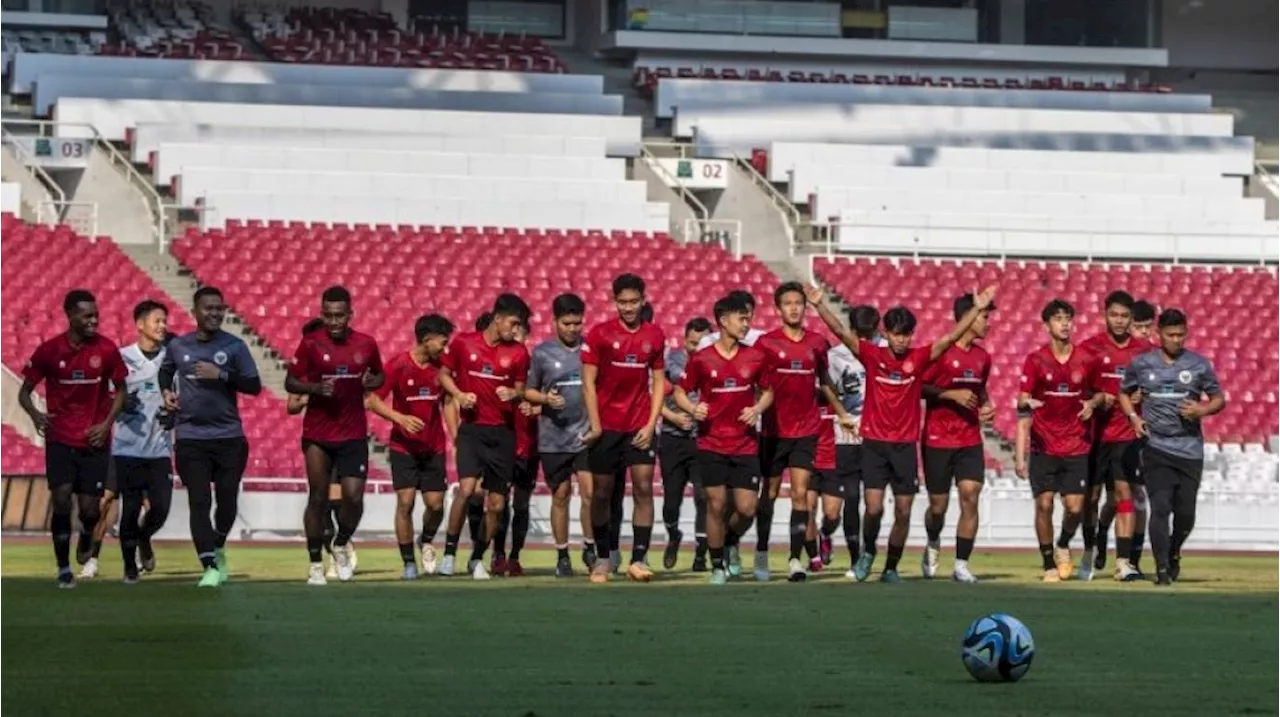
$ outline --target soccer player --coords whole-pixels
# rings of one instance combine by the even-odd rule
[[[138,341],[120,350],[127,369],[125,408],[116,419],[112,448],[116,480],[121,496],[121,516],[120,539],[126,584],[137,582],[139,567],[148,573],[155,569],[155,556],[150,540],[166,524],[172,497],[171,458],[171,432],[174,416],[164,410],[164,402],[159,383],[159,375],[166,351],[164,344],[167,333],[167,307],[155,301],[147,300],[138,304],[133,311]],[[144,498],[150,503],[141,525]]]
[[[1152,331],[1155,320],[1155,308],[1150,302],[1143,300],[1137,300],[1133,302],[1132,311],[1131,332],[1134,337],[1149,344],[1154,348],[1158,348],[1160,344],[1157,336],[1152,337]]]
[[[619,317],[592,327],[582,349],[584,402],[589,420],[589,467],[594,476],[592,520],[598,559],[591,573],[591,582],[602,583],[608,581],[611,544],[608,534],[613,512],[612,497],[617,472],[629,469],[633,493],[633,547],[627,578],[645,583],[653,578],[647,559],[654,517],[652,488],[655,458],[654,436],[663,401],[665,336],[655,324],[642,321],[645,281],[634,274],[622,274],[613,281],[612,290]]]
[[[332,550],[339,581],[350,581],[354,575],[349,543],[363,515],[363,496],[368,468],[368,422],[365,407],[365,392],[380,389],[386,380],[379,348],[372,336],[350,328],[354,312],[350,293],[343,286],[330,286],[320,296],[320,316],[324,321],[324,329],[304,335],[296,350],[285,379],[285,391],[309,396],[302,429],[302,446],[309,487],[304,523],[310,567],[308,585],[326,585],[322,556],[331,478],[336,476],[343,492]]]
[[[1147,493],[1141,477],[1141,470],[1137,470],[1134,483],[1130,486],[1133,496],[1135,512],[1134,529],[1131,549],[1129,553],[1130,566],[1135,572],[1138,579],[1143,579],[1140,561],[1144,546],[1146,527],[1148,520],[1148,506]],[[1133,305],[1132,311],[1131,334],[1142,344],[1155,348],[1159,348],[1159,342],[1152,335],[1152,329],[1155,319],[1155,308],[1151,303],[1144,300],[1136,300]],[[1114,518],[1114,502],[1108,501],[1102,508],[1099,520],[1099,556],[1095,561],[1095,569],[1100,570],[1105,567],[1105,562],[1099,564],[1097,560],[1105,561],[1106,545],[1106,535]]]
[[[436,313],[418,317],[414,327],[415,343],[409,350],[394,356],[385,364],[386,379],[382,386],[368,395],[365,402],[369,410],[392,423],[393,427],[389,442],[392,481],[396,494],[395,532],[403,566],[402,579],[413,580],[419,575],[415,559],[412,515],[417,493],[421,493],[424,507],[422,529],[419,540],[422,574],[433,575],[437,567],[436,553],[432,544],[443,518],[446,483],[445,455],[446,440],[441,408],[442,392],[439,381],[440,359],[455,328],[446,318]]]
[[[505,508],[515,466],[515,422],[518,417],[516,402],[522,397],[529,367],[529,354],[524,345],[516,340],[518,329],[529,321],[530,309],[516,294],[504,293],[495,298],[490,322],[483,331],[457,335],[445,351],[440,381],[459,409],[459,423],[455,445],[459,487],[449,513],[444,557],[438,573],[449,576],[455,573],[456,554],[468,501],[482,489],[485,497],[485,519],[480,540],[475,542],[468,570],[476,580],[488,580],[490,575],[484,564],[484,554],[497,531],[498,523]]]
[[[551,302],[557,335],[534,348],[524,400],[540,409],[537,432],[537,452],[540,457],[544,479],[552,493],[551,526],[557,552],[556,578],[571,578],[574,574],[569,554],[569,511],[575,475],[583,490],[580,520],[584,537],[591,536],[590,487],[592,479],[584,440],[589,424],[582,396],[582,336],[586,305],[580,296],[566,293],[558,296]]]
[[[852,428],[830,407],[824,414],[824,420],[831,421],[825,429],[835,444],[835,470],[823,469],[816,485],[821,498],[822,516],[820,531],[820,561],[827,566],[832,560],[832,536],[843,521],[844,535],[851,562],[845,577],[855,578],[853,568],[860,556],[862,469],[862,441],[859,431],[866,392],[866,368],[842,342],[830,348],[827,362],[830,380],[837,390],[842,407],[851,418]],[[875,342],[881,314],[873,307],[862,304],[848,311],[851,328],[861,341]]]
[[[1148,491],[1151,513],[1150,532],[1153,555],[1157,564],[1157,585],[1170,585],[1179,578],[1182,547],[1194,527],[1197,495],[1203,470],[1203,418],[1217,414],[1225,408],[1226,400],[1212,365],[1205,357],[1183,348],[1188,334],[1186,316],[1178,309],[1164,309],[1158,319],[1159,350],[1145,353],[1134,359],[1124,374],[1117,397],[1119,409],[1129,420],[1137,436],[1148,440],[1142,451],[1142,474]],[[1138,391],[1142,396],[1140,414],[1129,396]]]
[[[715,344],[694,354],[673,393],[677,406],[699,422],[697,472],[703,483],[708,502],[706,521],[708,548],[712,562],[711,583],[722,586],[727,580],[726,551],[735,552],[741,536],[755,519],[760,487],[760,472],[757,422],[774,400],[771,359],[761,349],[741,344],[749,329],[750,306],[739,297],[725,297],[716,302],[714,312],[721,336]],[[690,393],[697,391],[698,403],[690,400]]]
[[[491,574],[521,577],[524,573],[520,558],[530,528],[530,502],[537,478],[539,464],[538,443],[539,418],[542,407],[525,401],[522,394],[519,400],[517,414],[515,418],[515,460],[510,491],[493,540],[494,552],[491,565]],[[516,329],[515,341],[524,346],[528,335],[527,325],[522,325]],[[504,551],[508,531],[512,539],[512,547],[509,555]]]
[[[204,570],[198,587],[217,587],[227,582],[230,572],[224,543],[237,517],[240,484],[248,461],[249,450],[238,408],[238,394],[257,395],[263,390],[258,370],[245,342],[221,329],[227,308],[221,290],[207,285],[194,292],[192,313],[197,325],[196,331],[174,338],[167,347],[157,376],[167,410],[175,413],[174,454],[177,471],[187,491],[192,541]],[[216,510],[211,523],[210,514],[216,496]]]
[[[69,565],[73,499],[78,505],[81,529],[77,551],[87,561],[92,547],[93,531],[99,517],[101,495],[109,471],[111,428],[124,406],[126,395],[126,369],[116,344],[98,334],[99,315],[95,297],[84,289],[67,292],[62,303],[68,326],[67,331],[41,343],[25,365],[18,401],[46,442],[46,473],[51,495],[51,529],[60,588],[73,588],[76,582]],[[43,381],[48,381],[45,402],[48,413],[41,412],[32,401],[32,391]]]
[[[749,291],[739,290],[729,291],[726,297],[744,303],[748,308],[748,322],[753,321],[756,304],[754,296]],[[701,350],[714,344],[720,337],[720,331],[716,330],[708,334],[704,335],[697,345],[696,350]],[[747,336],[740,343],[747,346],[754,346],[757,340],[766,332],[753,327],[748,330]]]
[[[863,552],[854,568],[855,576],[860,582],[868,578],[873,565],[883,511],[884,491],[890,488],[894,494],[894,521],[889,538],[887,560],[881,576],[881,582],[896,583],[901,581],[897,568],[909,533],[912,503],[919,489],[917,447],[921,427],[922,376],[927,368],[966,333],[993,301],[996,289],[992,285],[975,295],[973,307],[957,321],[950,333],[927,346],[911,348],[916,322],[914,315],[904,307],[895,307],[884,314],[883,325],[888,345],[883,348],[850,332],[825,305],[823,290],[811,286],[805,291],[827,325],[863,364],[867,372],[868,386],[861,425],[864,492],[866,505],[863,522]]]
[[[1091,480],[1083,521],[1085,552],[1079,567],[1079,576],[1083,581],[1092,579],[1094,570],[1104,568],[1106,559],[1105,532],[1099,534],[1098,504],[1104,484],[1115,520],[1116,540],[1116,581],[1138,580],[1138,574],[1130,564],[1135,512],[1133,487],[1139,480],[1140,445],[1127,416],[1116,407],[1120,386],[1128,367],[1137,357],[1152,349],[1147,342],[1134,337],[1131,330],[1133,298],[1125,291],[1113,291],[1104,300],[1104,331],[1082,342],[1081,347],[1094,355],[1094,373],[1091,377],[1091,390],[1103,394],[1103,402],[1094,419]],[[1095,560],[1095,540],[1101,545]]]
[[[978,504],[985,473],[985,458],[981,425],[994,419],[995,410],[987,394],[986,384],[991,370],[991,357],[977,341],[986,336],[990,313],[996,309],[993,302],[980,312],[964,334],[934,362],[923,378],[927,402],[922,453],[925,481],[930,503],[924,519],[928,543],[922,557],[922,574],[930,580],[937,574],[941,532],[944,528],[952,484],[956,487],[960,501],[960,515],[956,529],[956,553],[952,577],[955,582],[973,583],[978,581],[968,567],[979,523]],[[958,322],[974,307],[974,295],[966,294],[954,300],[953,313]]]
[[[696,443],[696,423],[691,415],[679,409],[674,400],[674,388],[684,375],[689,359],[701,340],[712,328],[709,320],[704,317],[691,319],[684,327],[683,346],[667,350],[664,360],[666,378],[659,450],[664,489],[663,518],[668,537],[663,559],[664,569],[675,569],[683,534],[679,527],[685,487],[692,485],[694,490],[695,526],[696,549],[692,567],[693,572],[706,572],[707,543],[705,530],[706,510],[705,492],[695,470],[697,452]],[[691,399],[697,401],[696,395]]]
[[[803,582],[808,576],[799,556],[803,548],[811,559],[818,554],[817,540],[805,540],[811,516],[807,501],[819,433],[823,428],[820,405],[840,405],[828,376],[827,357],[831,344],[825,337],[804,328],[806,300],[803,284],[788,281],[775,289],[774,302],[783,325],[759,337],[755,345],[769,357],[773,368],[772,385],[775,397],[772,408],[764,414],[762,467],[768,480],[758,504],[757,525],[772,523],[774,503],[780,490],[783,470],[789,471],[792,490],[788,582]],[[769,580],[768,541],[763,539],[757,546],[754,571],[757,581]]]
[[[1093,394],[1090,388],[1092,358],[1089,352],[1071,342],[1075,310],[1069,303],[1056,298],[1043,308],[1041,315],[1050,339],[1049,343],[1027,355],[1021,374],[1018,401],[1019,416],[1015,445],[1015,469],[1019,477],[1029,479],[1035,503],[1035,529],[1042,559],[1044,582],[1057,582],[1070,578],[1073,570],[1069,544],[1082,519],[1089,478],[1089,461],[1093,412],[1103,401],[1103,394]],[[1054,496],[1060,496],[1064,511],[1061,530],[1056,547],[1053,543]]]

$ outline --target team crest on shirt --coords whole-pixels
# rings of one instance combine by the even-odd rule
[[[90,357],[89,362],[90,367],[96,369],[101,367],[102,361],[100,356],[95,355]]]
[[[361,352],[358,351],[353,354],[353,361],[358,364],[363,362],[365,358]]]
[[[1181,383],[1186,384],[1190,384],[1192,380],[1193,376],[1191,372],[1187,370],[1183,370],[1178,374],[1178,378]]]
[[[223,351],[217,351],[213,356],[213,360],[215,364],[221,366],[226,364],[228,360],[228,355]]]

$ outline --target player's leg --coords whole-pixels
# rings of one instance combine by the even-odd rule
[[[891,444],[889,455],[892,477],[890,486],[894,496],[894,521],[890,533],[887,546],[885,567],[881,575],[881,581],[891,583],[900,582],[897,567],[904,551],[910,528],[912,506],[919,489],[917,450],[915,444]]]
[[[751,470],[743,466],[741,461],[735,458],[728,480],[730,490],[727,496],[729,515],[725,525],[725,543],[728,550],[737,551],[742,536],[750,529],[753,522],[757,519],[760,496],[759,479],[757,475],[755,485],[750,485],[746,475]]]
[[[1150,516],[1149,531],[1152,555],[1157,567],[1157,584],[1167,585],[1172,583],[1171,569],[1171,538],[1170,523],[1174,510],[1175,495],[1178,485],[1178,477],[1166,459],[1149,450],[1144,452],[1143,473],[1147,487]]]
[[[704,484],[699,474],[696,459],[690,458],[689,462],[695,514],[694,519],[695,541],[696,541],[695,554],[691,567],[692,572],[704,572],[708,569],[707,565],[708,545],[706,534],[706,525],[708,510],[708,503]],[[691,454],[695,450],[691,447]]]
[[[165,525],[171,509],[173,489],[171,470],[173,465],[168,457],[147,460],[145,491],[140,498],[143,514],[138,536],[138,549],[141,569],[145,572],[153,572],[156,565],[152,539]]]
[[[860,581],[864,581],[869,577],[877,552],[877,547],[884,511],[884,495],[890,483],[892,467],[889,461],[887,451],[888,444],[867,440],[862,445],[862,458],[864,489],[864,508],[862,524],[862,553],[854,568],[855,578]]]
[[[326,527],[330,520],[330,489],[333,464],[329,453],[323,445],[310,441],[303,441],[304,467],[308,485],[308,499],[304,514],[304,530],[310,565],[308,581],[310,585],[326,585],[323,557],[324,548],[330,542],[326,538]],[[179,475],[183,477],[183,467],[178,464]]]
[[[552,500],[550,520],[552,536],[557,553],[556,577],[563,578],[573,577],[573,570],[569,553],[569,512],[572,495],[572,483],[574,453],[542,454],[541,459],[544,480],[552,495]]]
[[[341,509],[342,489],[331,469],[328,488],[328,499],[323,514],[323,548],[329,559],[329,563],[325,578],[337,579],[336,562],[333,557],[332,546],[337,530],[337,517]]]
[[[801,551],[811,558],[817,555],[816,536],[810,536],[809,532],[812,516],[809,493],[812,483],[813,468],[817,446],[817,436],[812,436],[794,440],[787,460],[791,486],[791,509],[789,519],[790,540],[788,566],[788,581],[799,582],[805,579],[806,567],[800,559]]]
[[[422,457],[422,470],[419,475],[420,481],[417,487],[422,496],[423,506],[422,530],[418,539],[421,556],[422,574],[431,575],[436,573],[438,566],[437,554],[433,544],[445,515],[445,495],[447,488],[447,475],[445,465],[445,457],[442,453]]]
[[[1054,529],[1053,525],[1054,507],[1058,489],[1057,474],[1053,472],[1054,458],[1032,452],[1029,461],[1029,481],[1034,502],[1034,528],[1042,561],[1042,582],[1061,582],[1057,565],[1057,552],[1053,543]],[[1067,563],[1069,568],[1071,558],[1067,555]]]
[[[93,543],[95,530],[99,524],[102,513],[102,498],[103,492],[110,478],[110,454],[108,449],[75,448],[73,452],[74,472],[74,490],[80,527],[80,534],[77,547],[77,562],[84,565],[93,557]]]
[[[211,515],[213,508],[213,476],[215,468],[214,450],[209,440],[178,440],[175,445],[175,460],[177,469],[187,493],[189,510],[190,531],[195,549],[204,571],[198,587],[218,587],[221,583],[216,558],[217,538]]]
[[[102,496],[99,502],[98,518],[93,528],[89,548],[81,570],[80,578],[91,578],[97,575],[99,567],[99,558],[102,546],[108,531],[116,517],[116,506],[119,490],[117,472],[113,463],[108,472],[107,481],[102,492]]]
[[[725,550],[725,516],[728,509],[727,491],[722,457],[706,452],[699,452],[697,459],[697,471],[704,482],[703,487],[707,502],[706,527],[708,550],[711,561],[711,584],[724,584],[727,580],[727,572]]]
[[[590,520],[595,547],[595,563],[592,567],[591,582],[601,583],[608,581],[610,550],[610,527],[612,516],[612,499],[616,471],[622,464],[622,449],[625,441],[629,440],[625,433],[606,432],[589,449],[589,468],[593,476]]]
[[[973,550],[979,525],[979,502],[985,476],[985,456],[981,445],[962,449],[953,465],[953,471],[956,477],[956,486],[960,509],[960,515],[957,522],[955,564],[953,571],[953,580],[966,583],[978,582],[976,578],[969,569],[969,559]]]
[[[819,507],[822,515],[819,530],[822,548],[821,555],[824,564],[829,565],[832,559],[829,546],[832,542],[836,530],[840,527],[842,514],[845,502],[842,491],[837,490],[834,485],[838,479],[834,477],[827,478],[825,471],[819,479],[822,489],[819,496]]]
[[[1108,502],[1114,502],[1114,522],[1116,537],[1116,560],[1115,579],[1121,581],[1130,581],[1136,578],[1136,573],[1130,565],[1128,556],[1131,549],[1134,526],[1135,512],[1132,494],[1132,486],[1124,476],[1116,476],[1112,483],[1112,490],[1108,492],[1112,498]],[[1102,523],[1100,518],[1100,531]]]
[[[1093,450],[1099,453],[1099,457],[1091,456],[1087,488],[1085,494],[1080,527],[1084,548],[1078,571],[1079,579],[1087,581],[1092,580],[1096,555],[1096,544],[1100,518],[1099,514],[1107,470],[1097,470],[1096,463],[1101,462],[1104,466],[1108,460],[1106,447],[1096,443]]]
[[[642,451],[632,448],[628,453],[628,460],[632,489],[633,511],[632,516],[633,544],[630,564],[627,570],[628,578],[634,581],[647,582],[653,578],[653,572],[647,564],[647,554],[650,546],[655,515],[654,506],[653,483],[655,469],[652,451]]]
[[[625,514],[624,510],[626,491],[627,469],[624,456],[624,464],[620,465],[614,475],[610,497],[610,523],[609,540],[612,547],[609,563],[609,571],[616,575],[620,570],[622,558],[621,547],[621,539],[622,525]]]
[[[539,461],[536,456],[528,459],[521,459],[517,461],[516,481],[513,486],[510,508],[511,518],[511,550],[508,557],[506,574],[511,577],[522,577],[524,573],[520,560],[522,550],[526,542],[531,523],[530,508],[532,493],[536,483]]]
[[[819,473],[815,472],[810,477],[811,486],[807,493],[807,506],[809,514],[806,527],[804,548],[808,559],[808,571],[813,572],[821,572],[825,567],[826,563],[824,563],[820,554],[817,516],[821,514],[820,492],[813,487],[820,481]]]
[[[1069,547],[1069,542],[1082,521],[1089,494],[1088,455],[1054,459],[1057,465],[1058,489],[1063,509],[1062,527],[1057,546],[1056,563],[1061,579],[1070,578],[1073,570]]]
[[[396,502],[393,525],[402,565],[402,579],[409,580],[416,579],[418,575],[414,544],[413,512],[419,485],[421,481],[418,457],[392,450],[389,456],[393,488],[395,492]]]
[[[484,530],[481,541],[475,546],[471,567],[472,577],[476,580],[486,580],[491,577],[484,565],[484,554],[489,544],[495,540],[500,525],[508,514],[508,500],[515,472],[516,457],[514,431],[501,427],[485,427],[482,444],[484,450],[481,457],[485,506]]]
[[[761,484],[757,502],[757,512],[755,517],[757,540],[754,561],[754,576],[759,581],[768,581],[770,577],[769,560],[768,555],[777,499],[780,493],[783,473],[787,467],[792,442],[777,438],[763,438],[761,442],[760,458],[762,470],[767,477]],[[792,495],[797,496],[792,485]]]
[[[1119,499],[1113,477],[1104,477],[1105,496],[1098,509],[1098,516],[1095,540],[1096,552],[1094,562],[1094,571],[1104,570],[1106,565],[1109,537],[1109,533],[1114,525],[1117,536],[1117,545],[1120,538],[1121,528],[1117,518],[1117,503]],[[1121,554],[1117,548],[1117,560],[1123,557],[1127,563],[1128,559],[1127,554]],[[1132,535],[1132,530],[1127,534]]]
[[[123,457],[114,458],[117,485],[120,490],[121,525],[119,538],[123,562],[124,582],[129,585],[138,582],[139,562],[137,553],[140,541],[141,529],[139,522],[141,517],[143,497],[147,487],[145,468],[141,466],[145,459],[131,459]]]
[[[70,567],[70,555],[73,520],[74,489],[77,469],[72,447],[49,441],[46,444],[46,475],[50,496],[51,522],[51,535],[58,575],[57,579],[59,587],[75,587],[75,579]]]
[[[946,514],[949,508],[951,488],[955,477],[955,461],[958,455],[958,450],[924,446],[922,450],[925,484],[928,497],[928,504],[924,517],[924,524],[927,538],[926,547],[922,554],[921,570],[924,577],[928,579],[935,577],[938,569],[940,553],[940,538],[945,525]]]
[[[1181,564],[1181,550],[1195,527],[1198,491],[1203,469],[1203,461],[1182,461],[1178,484],[1173,496],[1172,507],[1173,518],[1169,557],[1169,578],[1175,582],[1179,579]]]
[[[842,521],[846,544],[851,559],[850,570],[846,572],[846,578],[856,578],[854,570],[861,556],[862,546],[862,534],[863,450],[861,445],[837,447],[837,472],[841,485],[841,494],[843,498]]]
[[[588,467],[576,470],[578,485],[579,507],[579,520],[582,543],[581,559],[585,568],[590,571],[597,561],[592,513],[594,501],[594,475]],[[586,452],[584,451],[584,466],[586,459]]]
[[[1138,476],[1132,484],[1135,511],[1134,530],[1129,557],[1131,566],[1141,579],[1143,573],[1140,566],[1141,558],[1143,554],[1150,514],[1147,488]]]
[[[438,571],[440,575],[451,576],[455,573],[456,555],[472,497],[479,491],[479,484],[483,469],[482,454],[484,450],[474,424],[464,423],[459,426],[455,446],[456,471],[459,477],[458,486],[449,509],[446,531],[445,554]],[[477,535],[477,531],[472,533],[473,543]]]
[[[473,545],[482,542],[484,517],[484,499],[483,490],[477,490],[468,500],[466,504],[466,519],[469,537]]]
[[[506,546],[512,520],[512,497],[510,489],[504,493],[504,504],[503,509],[497,520],[496,530],[491,541],[493,552],[489,570],[491,575],[504,576],[507,570],[507,559]],[[477,552],[473,552],[472,560],[476,560],[482,556]],[[482,541],[473,541],[477,550]]]
[[[684,443],[685,439],[668,435],[663,435],[659,445],[659,458],[662,470],[663,496],[662,516],[667,536],[667,542],[663,556],[663,567],[668,570],[675,569],[684,532],[680,530],[680,519],[684,498],[684,492],[691,480],[690,463],[687,459]]]
[[[229,580],[229,567],[226,548],[226,542],[238,515],[238,501],[242,479],[248,463],[249,447],[247,440],[240,438],[218,440],[214,457],[213,486],[216,502],[214,514],[215,555],[221,584]]]

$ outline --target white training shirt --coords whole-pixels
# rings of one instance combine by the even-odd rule
[[[121,356],[127,368],[126,386],[127,398],[124,411],[119,414],[115,421],[112,443],[112,455],[139,458],[169,458],[171,451],[171,431],[162,428],[157,418],[164,403],[158,381],[159,368],[165,356],[164,348],[153,358],[147,358],[136,343],[120,349]]]
[[[700,351],[714,344],[721,336],[720,332],[716,331],[708,334],[701,339],[696,350]],[[760,337],[767,332],[754,328],[750,328],[745,338],[741,343],[748,346],[753,346]]]

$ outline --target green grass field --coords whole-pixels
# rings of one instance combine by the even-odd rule
[[[974,586],[909,578],[903,585],[851,584],[842,577],[848,557],[840,556],[832,571],[806,584],[738,582],[716,589],[690,573],[662,574],[655,583],[595,585],[551,578],[552,553],[528,553],[525,562],[536,575],[481,584],[460,577],[401,583],[395,547],[361,546],[357,581],[318,588],[305,586],[306,559],[302,546],[231,548],[233,582],[217,590],[196,591],[195,559],[189,544],[159,549],[160,570],[135,587],[122,585],[115,542],[103,547],[104,574],[67,592],[54,588],[51,548],[44,542],[6,541],[1,557],[3,712],[12,717],[82,714],[104,717],[143,715],[305,717],[380,715],[541,717],[811,715],[1213,715],[1277,713],[1277,558],[1187,557],[1181,583],[1170,589],[1106,581],[1040,586],[1035,555],[977,553],[972,562],[985,582]],[[993,610],[1011,613],[1029,625],[1038,649],[1030,674],[1018,684],[983,685],[970,680],[960,661],[959,642],[970,620]],[[918,554],[904,557],[905,574],[917,574]]]

